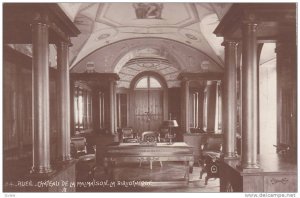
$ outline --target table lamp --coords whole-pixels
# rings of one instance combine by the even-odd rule
[[[168,132],[168,137],[170,142],[168,143],[172,144],[172,138],[176,137],[174,136],[173,136],[172,132],[172,128],[177,127],[178,127],[178,124],[176,120],[167,120],[163,122],[163,126],[168,128],[169,129]]]

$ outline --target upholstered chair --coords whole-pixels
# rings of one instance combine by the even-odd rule
[[[158,140],[159,134],[157,132],[151,131],[145,131],[147,132],[143,132],[142,135],[142,141],[145,142],[158,142]]]
[[[206,171],[207,175],[205,179],[205,185],[207,185],[208,179],[211,178],[218,178],[219,176],[219,160],[222,154],[223,136],[223,134],[208,134],[206,138],[206,143],[203,145],[201,145],[201,153],[202,169],[200,173],[200,179],[202,179],[202,176]]]
[[[132,128],[128,127],[124,128],[122,128],[122,132],[121,130],[122,136],[122,142],[127,143],[138,142],[137,138],[136,138]]]
[[[95,154],[88,154],[87,151],[86,147],[87,143],[86,142],[86,138],[82,137],[74,137],[72,138],[71,139],[71,156],[74,158],[78,159],[77,168],[77,178],[80,180],[91,180],[94,178],[94,174],[96,169],[96,161]]]

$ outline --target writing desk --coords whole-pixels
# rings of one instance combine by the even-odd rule
[[[182,142],[176,142],[171,145],[167,143],[158,143],[155,145],[144,145],[137,143],[121,143],[118,145],[110,145],[105,147],[104,156],[104,165],[106,172],[110,174],[112,180],[114,176],[113,173],[113,169],[116,163],[121,162],[139,162],[146,161],[150,162],[157,161],[181,161],[185,162],[185,174],[184,179],[187,184],[189,180],[189,174],[192,170],[194,161],[194,158],[192,148],[187,145],[186,143]]]

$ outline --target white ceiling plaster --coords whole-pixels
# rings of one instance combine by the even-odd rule
[[[70,56],[71,66],[75,65],[92,52],[107,45],[124,40],[136,38],[144,38],[153,37],[170,39],[187,44],[199,50],[208,55],[215,61],[223,66],[223,54],[218,52],[224,49],[221,45],[217,51],[208,39],[215,39],[202,34],[208,34],[200,30],[200,22],[207,16],[211,14],[216,14],[219,18],[223,16],[232,4],[204,3],[144,3],[146,7],[162,6],[161,10],[157,9],[154,13],[161,14],[157,17],[142,10],[144,17],[138,16],[138,12],[134,7],[134,3],[81,3],[79,10],[73,9],[64,9],[71,15],[75,14],[74,23],[82,33],[89,35],[85,40],[84,45],[82,45],[82,42],[72,38],[73,45]],[[60,6],[69,6],[70,3],[61,3]]]
[[[157,58],[163,60],[171,66],[166,69],[161,71],[168,80],[168,86],[175,86],[179,85],[177,81],[170,81],[176,75],[163,73],[173,69],[182,72],[193,72],[222,71],[223,59],[223,48],[220,44],[221,38],[216,38],[212,32],[232,4],[226,3],[144,3],[147,9],[154,8],[155,11],[143,10],[136,10],[133,3],[57,3],[74,23],[81,32],[80,36],[70,39],[73,45],[70,49],[69,57],[72,72],[85,72],[87,63],[91,61],[95,63],[95,72],[121,72],[122,68],[132,59],[147,57]],[[56,59],[56,48],[51,45],[49,54],[51,65],[53,65]],[[30,47],[26,46],[17,46],[18,50],[30,55]],[[263,55],[262,58],[267,57],[269,55]]]
[[[156,18],[150,15],[138,20],[133,3],[58,3],[58,4],[79,29],[82,33],[76,37],[71,39],[73,45],[70,49],[71,71],[81,73],[86,71],[86,64],[93,62],[95,65],[95,72],[117,72],[121,78],[117,86],[128,88],[134,76],[144,71],[156,71],[164,77],[167,83],[168,87],[179,87],[181,82],[177,80],[178,74],[183,71],[188,72],[218,72],[222,71],[224,53],[224,49],[221,45],[223,38],[216,37],[213,33],[220,20],[226,13],[232,4],[224,3],[163,3],[160,17]],[[260,58],[260,64],[271,63],[276,60],[275,43],[265,43],[262,50]],[[15,44],[9,46],[32,58],[32,45]],[[49,67],[56,67],[56,47],[53,45],[49,45]]]
[[[218,63],[208,56],[200,51],[187,45],[180,43],[175,41],[155,38],[140,38],[138,39],[133,39],[121,41],[107,46],[97,50],[87,56],[79,62],[73,67],[71,71],[78,73],[85,72],[86,68],[86,64],[91,61],[95,62],[96,70],[98,72],[111,72],[118,73],[125,64],[132,59],[140,57],[139,51],[153,48],[159,51],[160,55],[156,54],[150,57],[159,57],[168,61],[175,67],[182,71],[189,72],[204,72],[201,63],[204,61],[208,61],[209,65],[207,69],[203,68],[207,71],[216,72],[221,72],[222,69]]]
[[[216,14],[212,14],[208,15],[201,21],[200,26],[201,31],[204,36],[206,40],[212,48],[217,55],[223,60],[224,60],[224,50],[221,44],[222,44],[223,40],[223,37],[217,37],[213,32],[216,28],[219,23],[219,20]]]
[[[78,11],[79,10],[82,3],[58,3],[58,4],[66,14],[73,22],[74,20],[74,19]]]

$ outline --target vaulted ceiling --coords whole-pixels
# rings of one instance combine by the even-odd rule
[[[118,87],[128,87],[130,82],[134,75],[144,71],[155,71],[161,74],[166,80],[169,87],[179,86],[176,76],[181,72],[222,72],[224,63],[224,48],[221,44],[224,38],[214,36],[213,32],[222,18],[227,12],[232,4],[228,3],[163,3],[159,2],[155,3],[136,3],[132,2],[124,3],[114,3],[57,3],[61,8],[77,27],[81,32],[77,37],[71,38],[72,45],[70,49],[69,59],[71,72],[76,73],[81,73],[86,72],[88,68],[93,68],[94,72],[109,73],[118,73],[121,78]],[[50,58],[51,66],[55,67],[56,60],[55,53],[55,45],[50,45]],[[20,46],[16,45],[12,45],[13,48],[18,49],[30,55],[31,46],[26,45]]]
[[[128,87],[128,82],[132,75],[132,70],[128,72],[132,67],[135,68],[134,74],[147,70],[154,70],[169,79],[168,86],[176,86],[175,73],[177,74],[181,71],[195,72],[208,71],[222,71],[223,59],[223,47],[220,45],[224,38],[218,38],[212,33],[220,20],[225,14],[232,4],[216,3],[147,3],[59,3],[60,6],[75,24],[81,32],[79,36],[71,40],[74,45],[70,48],[71,72],[85,72],[87,65],[94,65],[96,72],[108,72],[120,73],[121,77],[120,86]],[[166,75],[166,66],[174,78],[170,82],[170,74]],[[136,63],[142,60],[144,66]],[[151,65],[156,65],[156,67],[151,67]]]
[[[149,38],[149,37],[169,39],[183,43],[195,48],[208,55],[217,63],[222,64],[223,55],[220,44],[223,38],[216,38],[212,32],[218,24],[220,20],[231,6],[231,4],[205,3],[58,3],[61,7],[74,22],[81,32],[80,36],[71,40],[74,45],[71,49],[70,59],[73,67],[75,65],[88,55],[98,49],[119,41],[135,38]]]

